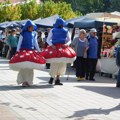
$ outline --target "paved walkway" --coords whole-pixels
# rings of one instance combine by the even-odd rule
[[[68,81],[66,79],[67,75],[62,78],[61,78],[64,84],[63,86],[52,86],[47,84],[47,82],[49,78],[48,70],[46,71],[35,71],[34,84],[32,87],[28,88],[21,88],[23,87],[17,85],[16,82],[17,72],[10,70],[8,66],[8,60],[2,59],[0,57],[0,120],[119,120],[120,118],[120,89],[115,87],[115,80],[97,75],[96,77],[97,81],[93,82],[86,81],[78,82],[77,82],[75,78],[74,72],[75,71],[71,70],[70,75],[70,77]]]

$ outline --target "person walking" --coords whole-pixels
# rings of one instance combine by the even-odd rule
[[[98,59],[98,39],[97,34],[96,36],[97,30],[95,28],[91,28],[93,29],[90,29],[90,34],[87,38],[89,43],[88,56],[88,57],[87,61],[89,66],[88,66],[86,75],[86,79],[91,81],[95,81],[95,78],[94,78],[96,71],[96,67]]]
[[[71,39],[70,34],[67,29],[64,28],[65,21],[61,18],[58,18],[55,23],[54,26],[54,28],[50,31],[48,36],[47,38],[47,42],[49,45],[43,52],[43,54],[42,54],[45,58],[47,63],[51,63],[50,76],[51,76],[49,82],[47,83],[52,84],[53,84],[54,77],[55,79],[56,77],[55,84],[56,85],[63,85],[60,81],[60,76],[64,75],[66,71],[66,65],[67,63],[71,63],[75,60],[76,56],[76,55],[73,49],[70,47],[69,46],[71,43]]]
[[[83,80],[85,80],[86,67],[88,67],[86,65],[87,51],[89,47],[89,45],[88,41],[86,37],[86,31],[83,29],[81,29],[78,37],[73,40],[72,45],[72,46],[75,50],[77,56],[76,60],[75,64],[76,63],[75,67],[76,65],[76,76],[78,81]]]
[[[27,87],[32,85],[33,83],[33,78],[34,74],[33,69],[41,69],[41,68],[43,69],[45,65],[46,61],[40,54],[40,49],[38,45],[37,39],[37,35],[35,29],[36,31],[37,26],[35,25],[33,21],[29,20],[28,20],[25,25],[20,35],[20,36],[17,48],[17,52],[11,59],[9,63],[9,66],[11,69],[19,71],[17,78],[17,82],[18,84],[22,84],[23,87]]]

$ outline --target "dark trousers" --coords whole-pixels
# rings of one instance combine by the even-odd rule
[[[86,75],[86,79],[93,79],[95,75],[96,71],[97,60],[99,59],[96,59],[88,58],[87,63],[88,65]]]
[[[2,56],[2,51],[4,43],[1,41],[0,42],[0,56]]]
[[[86,59],[82,57],[77,57],[76,60],[76,77],[82,77],[80,78],[85,77],[86,63]]]
[[[50,63],[46,63],[46,69],[50,69]]]
[[[120,84],[120,70],[119,68],[117,79],[117,84]]]
[[[16,47],[12,47],[10,53],[10,58],[14,55],[15,55],[17,47],[16,49]]]

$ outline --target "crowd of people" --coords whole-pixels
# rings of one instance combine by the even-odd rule
[[[68,30],[69,29],[64,28],[65,22],[62,18],[58,18],[55,23],[53,29],[48,28],[44,33],[44,39],[42,36],[42,31],[38,29],[37,31],[37,26],[30,20],[27,21],[23,29],[12,29],[7,32],[3,31],[0,35],[0,56],[4,56],[10,59],[9,65],[10,64],[11,69],[19,71],[17,78],[17,83],[20,84],[25,87],[31,86],[33,83],[33,75],[34,77],[33,69],[42,69],[42,66],[46,64],[46,68],[51,70],[50,71],[50,78],[48,82],[49,84],[53,84],[54,78],[55,80],[55,85],[63,85],[60,80],[60,76],[64,75],[66,71],[66,67],[67,63],[73,63],[74,61],[74,65],[76,69],[76,77],[78,81],[86,80],[95,81],[96,66],[98,61],[99,55],[99,40],[97,36],[97,30],[94,28],[90,29],[89,33],[87,33],[85,29],[81,29],[78,36],[72,40],[71,41],[71,36]]]
[[[1,57],[5,57],[9,59],[13,56],[16,52],[17,47],[20,35],[20,34],[22,30],[21,28],[11,28],[7,30],[1,30],[0,35],[0,55]],[[38,29],[37,32],[37,38],[38,44],[41,50],[42,50],[48,46],[46,45],[48,45],[46,41],[47,39],[47,38],[50,28],[46,29],[46,30],[42,32],[42,31]]]

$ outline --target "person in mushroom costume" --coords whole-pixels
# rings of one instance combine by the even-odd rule
[[[54,23],[54,28],[50,30],[47,40],[47,42],[49,46],[42,52],[42,54],[45,58],[47,63],[51,63],[51,67],[50,74],[51,77],[48,83],[51,84],[52,84],[55,77],[56,77],[55,84],[56,85],[63,85],[60,81],[60,76],[65,74],[66,70],[66,63],[71,63],[75,60],[76,56],[76,54],[74,50],[70,47],[69,46],[71,43],[71,39],[70,34],[67,29],[64,28],[65,22],[62,18],[58,18],[56,21],[55,25]]]
[[[33,69],[42,69],[45,65],[46,61],[43,56],[40,55],[40,49],[38,45],[37,39],[37,35],[35,29],[36,31],[37,26],[32,22],[34,21],[28,20],[25,25],[20,35],[16,53],[11,59],[9,63],[9,67],[13,70],[15,70],[19,71],[17,78],[17,82],[18,84],[22,84],[22,86],[31,86],[33,83]],[[36,50],[34,49],[35,47],[36,49]]]

